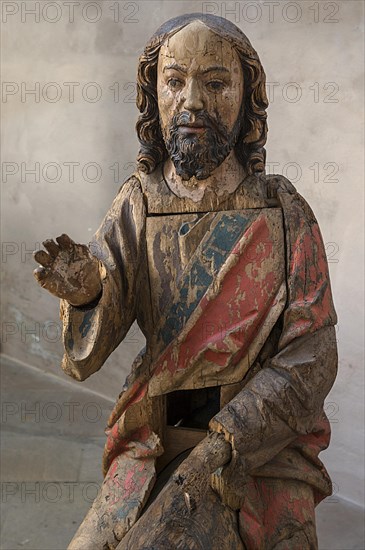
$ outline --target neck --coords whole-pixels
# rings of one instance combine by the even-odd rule
[[[232,150],[226,159],[211,173],[209,177],[203,180],[197,180],[194,176],[188,180],[183,180],[176,172],[174,165],[170,159],[165,162],[163,170],[164,176],[167,183],[170,188],[178,197],[191,199],[195,202],[201,201],[206,193],[213,193],[222,198],[234,192],[243,180],[246,174],[244,168],[239,162],[233,150]]]

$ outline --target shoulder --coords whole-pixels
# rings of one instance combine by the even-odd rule
[[[290,219],[294,222],[296,221],[301,223],[305,220],[310,223],[316,223],[316,218],[311,208],[305,199],[300,194],[292,183],[284,176],[274,174],[276,175],[267,175],[263,176],[266,182],[268,198],[277,200],[282,208],[285,218]]]
[[[121,185],[114,199],[110,208],[109,212],[119,213],[124,210],[128,209],[129,210],[136,209],[138,210],[143,209],[144,203],[143,193],[141,185],[139,179],[133,174]]]
[[[124,181],[120,187],[116,196],[116,199],[121,198],[129,197],[132,195],[139,196],[137,195],[142,195],[142,188],[140,180],[135,173],[131,175],[131,176]]]
[[[133,175],[132,175],[122,184],[105,216],[99,231],[102,230],[103,233],[107,233],[114,230],[115,225],[121,225],[128,227],[140,226],[145,218],[145,207],[143,195],[139,180]]]
[[[268,174],[262,176],[265,182],[267,190],[268,197],[274,199],[278,198],[278,194],[282,193],[295,194],[297,193],[297,191],[293,184],[285,177],[281,175],[273,174]]]

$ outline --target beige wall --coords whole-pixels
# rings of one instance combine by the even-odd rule
[[[328,399],[327,410],[333,426],[333,442],[324,457],[339,494],[356,502],[362,501],[363,363],[362,359],[363,317],[363,184],[360,124],[362,120],[362,2],[347,0],[332,2],[254,2],[107,1],[91,2],[82,0],[71,4],[64,2],[3,2],[3,130],[2,181],[3,188],[2,237],[3,299],[2,350],[15,358],[60,376],[61,343],[57,301],[40,289],[32,279],[33,262],[29,253],[44,239],[66,232],[77,241],[87,242],[100,223],[120,184],[132,171],[137,145],[134,129],[137,112],[133,102],[137,59],[147,39],[163,21],[178,14],[204,10],[228,17],[245,31],[260,55],[266,71],[270,96],[268,154],[269,170],[287,175],[310,203],[319,220],[329,256],[333,290],[339,318],[338,331],[340,370],[336,385]],[[114,399],[142,340],[136,328],[107,362],[102,371],[83,384]],[[36,16],[26,12],[39,4],[39,12]],[[35,96],[25,91],[36,89]],[[26,171],[36,168],[35,175]]]

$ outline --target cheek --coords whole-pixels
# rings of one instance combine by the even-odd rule
[[[168,88],[164,86],[165,87],[158,88],[157,92],[159,113],[161,120],[163,124],[168,124],[170,121],[176,109],[178,100],[175,93],[174,95]]]
[[[232,129],[236,121],[239,114],[242,101],[242,94],[238,91],[234,89],[226,90],[223,94],[215,96],[212,105],[213,109],[225,126],[230,130]]]

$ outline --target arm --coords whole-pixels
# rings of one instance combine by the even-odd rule
[[[274,180],[277,196],[283,206],[287,255],[287,281],[288,299],[282,320],[283,326],[277,349],[245,386],[243,390],[212,419],[210,426],[212,430],[224,433],[243,462],[246,474],[252,472],[270,460],[300,435],[310,433],[323,413],[323,403],[335,379],[337,368],[337,353],[334,327],[336,316],[333,306],[325,253],[317,222],[307,204],[284,179],[279,177]]]
[[[239,394],[215,416],[210,425],[214,431],[223,432],[234,448],[244,460],[246,474],[266,463],[298,436],[310,433],[322,412],[324,400],[332,386],[337,372],[337,353],[334,327],[325,327],[312,334],[308,334],[295,339],[269,361],[268,365],[256,374]]]
[[[99,270],[102,287],[102,292],[94,303],[85,306],[75,307],[65,300],[61,300],[60,312],[63,323],[63,338],[65,351],[62,366],[66,373],[78,380],[83,380],[99,369],[125,336],[136,317],[136,308],[138,291],[141,280],[141,270],[139,266],[144,262],[144,240],[145,208],[139,182],[132,176],[122,187],[89,247],[92,253],[99,261]]]

